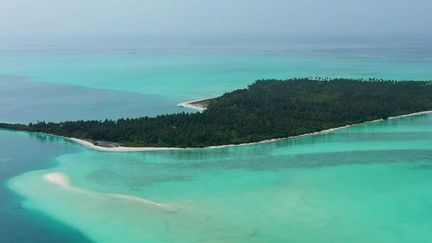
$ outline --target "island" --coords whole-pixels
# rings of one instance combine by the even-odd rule
[[[243,144],[292,137],[375,120],[432,110],[432,81],[390,81],[375,79],[339,79],[297,78],[286,80],[259,80],[245,88],[233,91],[216,98],[200,101],[194,101],[192,105],[202,107],[202,112],[185,112],[174,114],[161,115],[156,117],[126,118],[117,120],[91,121],[40,122],[27,124],[0,124],[0,128],[43,133],[83,140],[96,145],[108,147],[122,146],[131,147],[147,147],[198,148],[213,146]]]

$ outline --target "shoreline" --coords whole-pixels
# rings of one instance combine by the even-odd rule
[[[345,129],[354,126],[385,121],[384,119],[375,119],[377,120],[367,121],[362,123],[358,123],[324,130],[300,135],[283,138],[278,138],[249,143],[236,144],[220,145],[211,146],[199,148],[194,148],[162,147],[126,147],[122,146],[114,147],[104,147],[96,145],[88,141],[80,139],[58,136],[70,141],[74,142],[87,148],[103,152],[136,152],[159,151],[171,151],[192,150],[196,150],[215,149],[231,147],[247,146],[251,145],[271,143],[281,141],[303,137],[307,136],[311,136],[329,133],[335,131]],[[400,118],[416,116],[431,114],[432,110],[428,111],[425,111],[407,114],[402,115],[398,116],[390,117],[386,120],[400,119]]]
[[[208,100],[212,98],[207,98],[209,99],[203,99],[187,101],[186,102],[178,103],[177,106],[184,108],[195,110],[199,112],[202,112],[206,110],[207,108],[203,106],[199,105],[199,103]]]

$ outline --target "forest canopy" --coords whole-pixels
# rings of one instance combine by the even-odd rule
[[[67,121],[58,123],[46,122],[31,123],[26,125],[18,124],[0,124],[0,128],[46,133],[94,141],[108,141],[131,147],[145,146],[160,147],[201,147],[232,144],[250,143],[269,139],[289,137],[357,123],[417,112],[432,110],[432,82],[414,81],[387,81],[374,79],[366,80],[342,79],[317,79],[301,78],[286,80],[259,80],[246,88],[227,93],[220,97],[209,100],[207,109],[201,113],[181,113],[140,118],[98,121]]]

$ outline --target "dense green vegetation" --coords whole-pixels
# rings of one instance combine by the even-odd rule
[[[336,79],[332,80],[310,79],[293,79],[284,81],[276,80],[260,80],[251,85],[246,89],[237,90],[226,94],[218,98],[210,100],[206,111],[202,113],[183,113],[159,116],[154,118],[144,117],[145,118],[96,121],[70,121],[58,123],[51,123],[41,122],[34,124],[23,125],[13,124],[0,124],[1,128],[13,129],[47,133],[96,141],[108,141],[120,143],[126,146],[204,147],[213,145],[234,144],[253,142],[269,139],[293,136],[341,126],[427,110],[432,110],[432,82],[364,80]]]

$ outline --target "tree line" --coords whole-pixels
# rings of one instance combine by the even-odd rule
[[[364,80],[358,79],[322,79],[299,78],[286,80],[259,80],[244,89],[236,90],[209,101],[207,109],[201,113],[181,113],[142,118],[96,121],[68,121],[56,123],[50,122],[39,122],[26,125],[16,124],[0,124],[0,128],[39,132],[96,141],[107,141],[119,143],[125,146],[190,147],[203,147],[216,145],[235,144],[255,142],[268,139],[289,137],[357,123],[428,110],[432,110],[432,82],[414,81],[387,81],[375,79]]]

